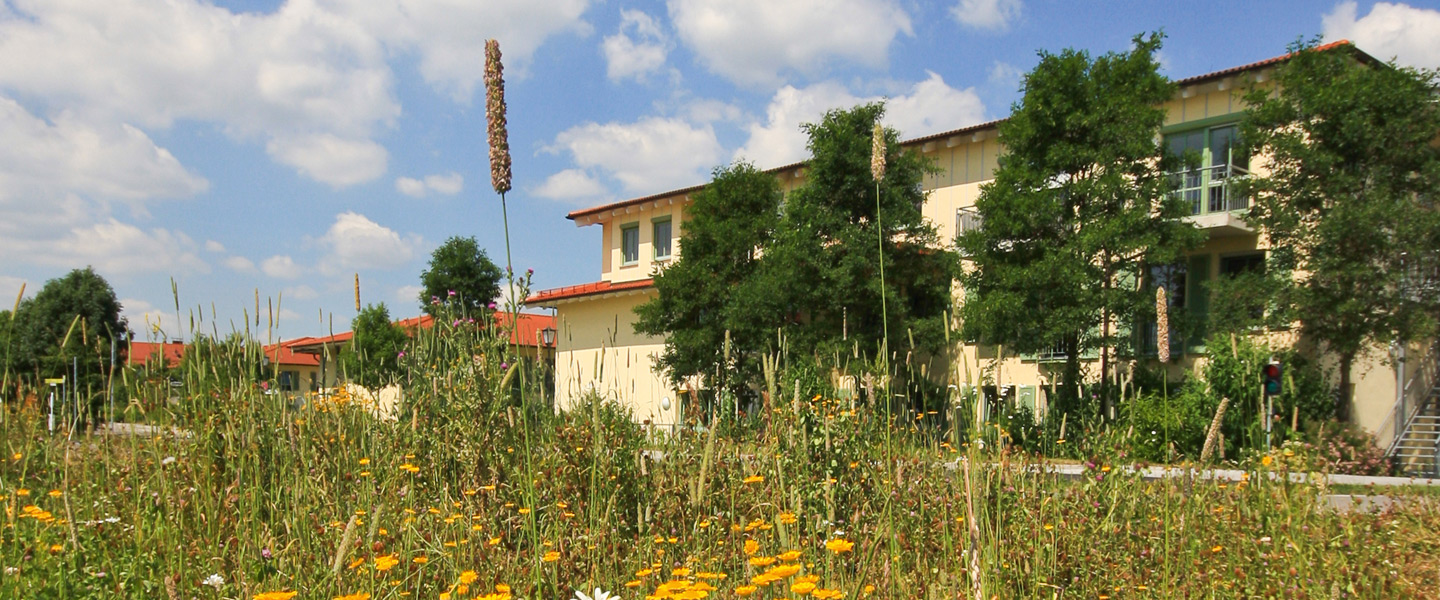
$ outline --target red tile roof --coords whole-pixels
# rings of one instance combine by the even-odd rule
[[[511,344],[516,345],[532,346],[541,345],[552,348],[555,342],[545,345],[539,336],[539,332],[548,327],[553,329],[555,325],[555,318],[549,315],[530,313],[518,313],[516,326],[511,335]],[[282,343],[284,347],[293,349],[298,353],[315,357],[324,345],[340,345],[346,343],[353,338],[353,330],[328,336],[300,338]],[[396,321],[392,324],[403,328],[413,335],[413,329],[428,329],[434,326],[434,317],[429,314]],[[504,327],[509,321],[509,313],[497,310],[494,314],[497,326]]]
[[[541,304],[566,299],[610,293],[623,291],[649,288],[653,286],[653,278],[617,283],[603,281],[539,291],[526,299],[526,304]]]
[[[185,344],[177,342],[141,342],[131,341],[126,356],[126,364],[132,366],[143,365],[156,358],[163,358],[166,367],[173,368],[179,364],[185,352]]]
[[[567,214],[568,219],[573,220],[613,210],[636,205],[670,196],[688,194],[702,189],[705,184],[697,185],[573,211]],[[1193,85],[1239,73],[1258,69],[1280,63],[1291,57],[1294,53],[1288,53],[1283,55],[1243,65],[1175,81],[1180,86]],[[1006,120],[1002,118],[988,122],[928,135],[901,142],[901,146],[912,146],[957,135],[963,135],[994,128]],[[1363,61],[1374,63],[1380,62],[1352,45],[1348,40],[1340,40],[1315,47],[1315,51],[1321,51],[1344,47],[1354,52]],[[778,173],[804,166],[803,161],[765,170],[770,173]]]
[[[303,338],[275,344],[265,348],[265,354],[273,364],[281,365],[319,367],[319,358],[318,354],[296,352],[293,348],[302,342],[314,338]]]

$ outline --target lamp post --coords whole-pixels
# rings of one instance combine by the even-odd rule
[[[552,327],[547,327],[541,330],[541,334],[544,346],[549,347],[553,346],[555,342],[556,330]]]

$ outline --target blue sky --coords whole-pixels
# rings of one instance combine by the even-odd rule
[[[431,251],[451,236],[474,236],[498,265],[506,258],[499,201],[490,186],[483,105],[483,43],[496,37],[504,50],[515,189],[508,195],[512,249],[516,271],[533,268],[535,289],[595,281],[600,269],[599,228],[577,228],[563,216],[574,209],[705,182],[713,167],[744,157],[765,168],[805,158],[799,126],[828,109],[888,97],[889,120],[907,139],[1004,117],[1039,50],[1123,51],[1136,33],[1161,29],[1168,35],[1161,57],[1167,76],[1182,78],[1276,56],[1298,37],[1348,38],[1373,55],[1418,67],[1440,67],[1440,14],[1435,3],[1307,2],[1045,2],[1038,0],[675,0],[649,2],[570,0],[286,0],[112,0],[0,0],[0,297],[7,308],[24,282],[27,296],[73,268],[92,265],[112,283],[140,340],[157,324],[168,337],[188,337],[192,313],[201,331],[243,329],[243,311],[278,300],[277,339],[345,330],[354,314],[352,280],[359,273],[363,302],[385,302],[397,318],[418,314],[417,283]]]

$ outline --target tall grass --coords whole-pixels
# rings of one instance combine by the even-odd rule
[[[41,412],[22,408],[0,423],[0,509],[0,597],[252,598],[268,592],[295,591],[301,599],[367,594],[372,598],[564,598],[598,587],[627,597],[946,598],[983,596],[1003,598],[1192,597],[1434,597],[1439,518],[1432,504],[1417,501],[1383,514],[1326,511],[1317,486],[1269,480],[1257,473],[1243,484],[1198,481],[1189,492],[1169,482],[1147,482],[1128,472],[1123,435],[1100,432],[1087,436],[1085,476],[1072,482],[1055,476],[1033,457],[1008,447],[1004,430],[966,431],[954,445],[913,419],[897,419],[829,388],[823,379],[777,366],[770,387],[792,395],[743,421],[682,426],[672,433],[650,435],[615,404],[595,397],[560,415],[548,408],[535,363],[500,367],[505,341],[483,324],[440,325],[419,335],[406,360],[406,400],[392,421],[344,394],[308,401],[263,392],[246,375],[260,358],[241,347],[188,363],[174,403],[168,386],[128,373],[131,419],[156,418],[178,429],[145,436],[48,435]]]

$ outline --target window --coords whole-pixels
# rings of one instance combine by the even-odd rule
[[[1249,156],[1239,147],[1238,126],[1233,124],[1169,134],[1165,138],[1167,153],[1182,160],[1182,166],[1172,174],[1176,193],[1190,204],[1192,215],[1246,209],[1249,205],[1248,199],[1232,191],[1228,184],[1234,177],[1249,174]]]
[[[982,218],[977,209],[973,206],[957,210],[957,223],[956,227],[957,233],[961,234],[977,230],[982,226]]]
[[[665,260],[671,258],[671,245],[672,241],[671,232],[671,221],[669,217],[665,217],[653,221],[653,236],[654,258],[657,260]]]
[[[1187,283],[1187,267],[1183,264],[1151,266],[1149,270],[1149,289],[1157,289],[1161,287],[1165,288],[1168,310],[1170,356],[1179,356],[1184,352],[1185,341],[1177,325],[1184,319],[1183,315],[1186,307]],[[1139,337],[1136,341],[1138,353],[1142,356],[1158,356],[1158,322],[1152,319],[1141,323],[1136,332]]]
[[[1224,257],[1220,258],[1219,271],[1221,276],[1234,276],[1246,273],[1263,273],[1265,265],[1265,253],[1254,253],[1241,255]]]
[[[621,227],[621,234],[622,265],[631,265],[638,262],[639,252],[639,229],[638,224],[630,224]]]
[[[298,371],[285,370],[279,372],[279,389],[282,391],[296,391],[299,380],[299,375]]]

